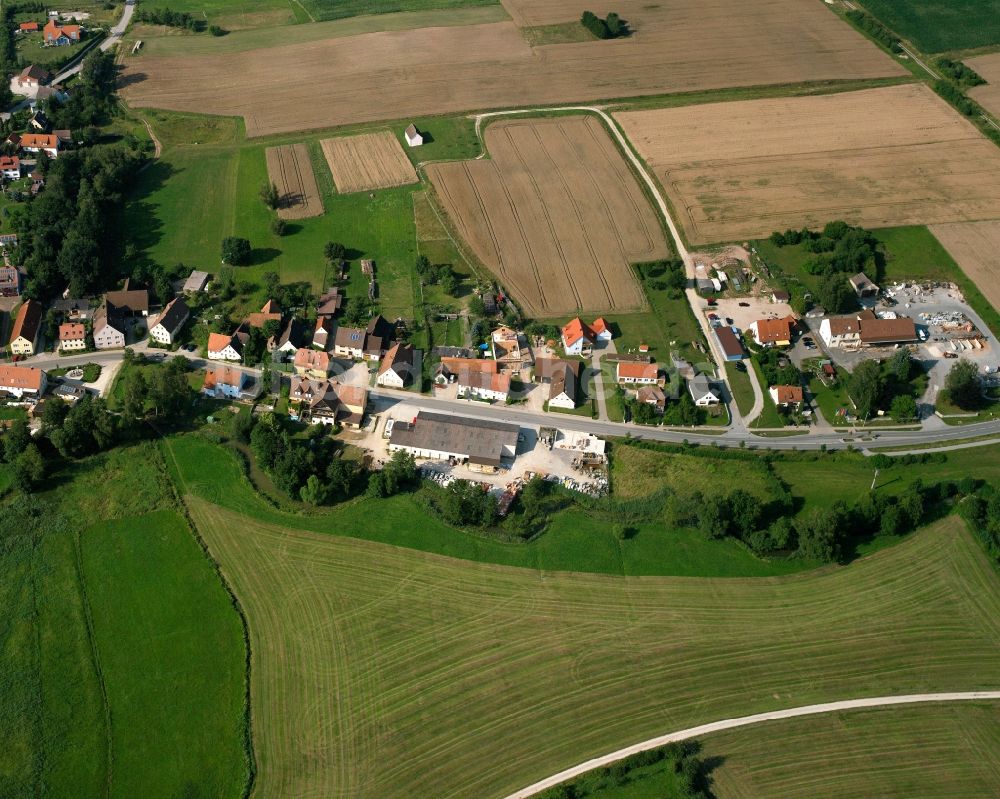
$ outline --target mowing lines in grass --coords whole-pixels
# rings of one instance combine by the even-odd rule
[[[500,796],[583,760],[678,727],[778,708],[869,695],[998,687],[996,654],[1000,641],[1000,578],[959,522],[949,518],[898,546],[845,567],[781,580],[630,579],[494,567],[273,525],[189,496],[191,515],[239,597],[248,617],[254,658],[251,681],[259,772],[257,789],[262,795],[441,796]]]

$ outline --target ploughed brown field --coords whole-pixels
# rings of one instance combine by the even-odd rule
[[[963,60],[967,65],[978,73],[988,84],[968,89],[968,94],[985,109],[1000,118],[1000,53],[994,53]]]
[[[491,159],[429,165],[426,171],[456,228],[481,261],[499,277],[531,316],[563,316],[580,309],[599,312],[633,310],[643,306],[643,296],[628,263],[665,257],[668,251],[660,223],[633,174],[598,120],[581,116],[552,119],[525,119],[497,121],[486,128],[485,143]]]
[[[375,133],[326,139],[320,143],[339,193],[346,193],[398,186],[416,182],[417,176],[413,166],[396,138],[388,131],[380,131]]]
[[[125,60],[122,92],[130,105],[245,117],[248,136],[331,127],[349,123],[450,113],[472,109],[538,105],[750,85],[905,75],[904,69],[816,0],[672,0],[668,3],[625,0],[613,6],[635,31],[630,38],[529,47],[517,26],[577,21],[590,2],[508,1],[514,22],[384,31],[235,52],[235,42],[226,42],[215,55],[146,55]],[[246,35],[236,30],[224,39]]]
[[[266,148],[266,159],[269,178],[278,187],[279,199],[278,216],[284,219],[298,219],[321,215],[325,211],[318,190],[307,146],[303,143]]]
[[[761,237],[775,230],[820,225],[834,219],[875,227],[1000,218],[1000,151],[924,84],[912,84],[840,94],[746,101],[620,113],[616,115],[624,131],[660,180],[690,241],[700,243]]]
[[[1000,220],[979,222],[933,225],[930,230],[994,307],[1000,309]]]

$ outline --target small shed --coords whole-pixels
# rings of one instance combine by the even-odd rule
[[[422,135],[413,123],[410,123],[404,131],[404,135],[408,146],[413,147],[422,145],[424,141]]]

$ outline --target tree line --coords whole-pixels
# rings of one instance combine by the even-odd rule
[[[581,24],[597,38],[604,40],[613,39],[628,36],[630,32],[627,23],[615,12],[611,12],[603,19],[590,11],[584,11],[581,17]]]

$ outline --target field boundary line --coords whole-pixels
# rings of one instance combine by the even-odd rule
[[[587,761],[558,773],[507,796],[506,799],[525,799],[597,768],[606,766],[635,754],[657,748],[672,743],[699,737],[710,733],[753,725],[758,723],[847,710],[884,707],[922,703],[986,700],[1000,700],[1000,690],[995,690],[872,697],[802,706],[712,722],[662,735]]]

